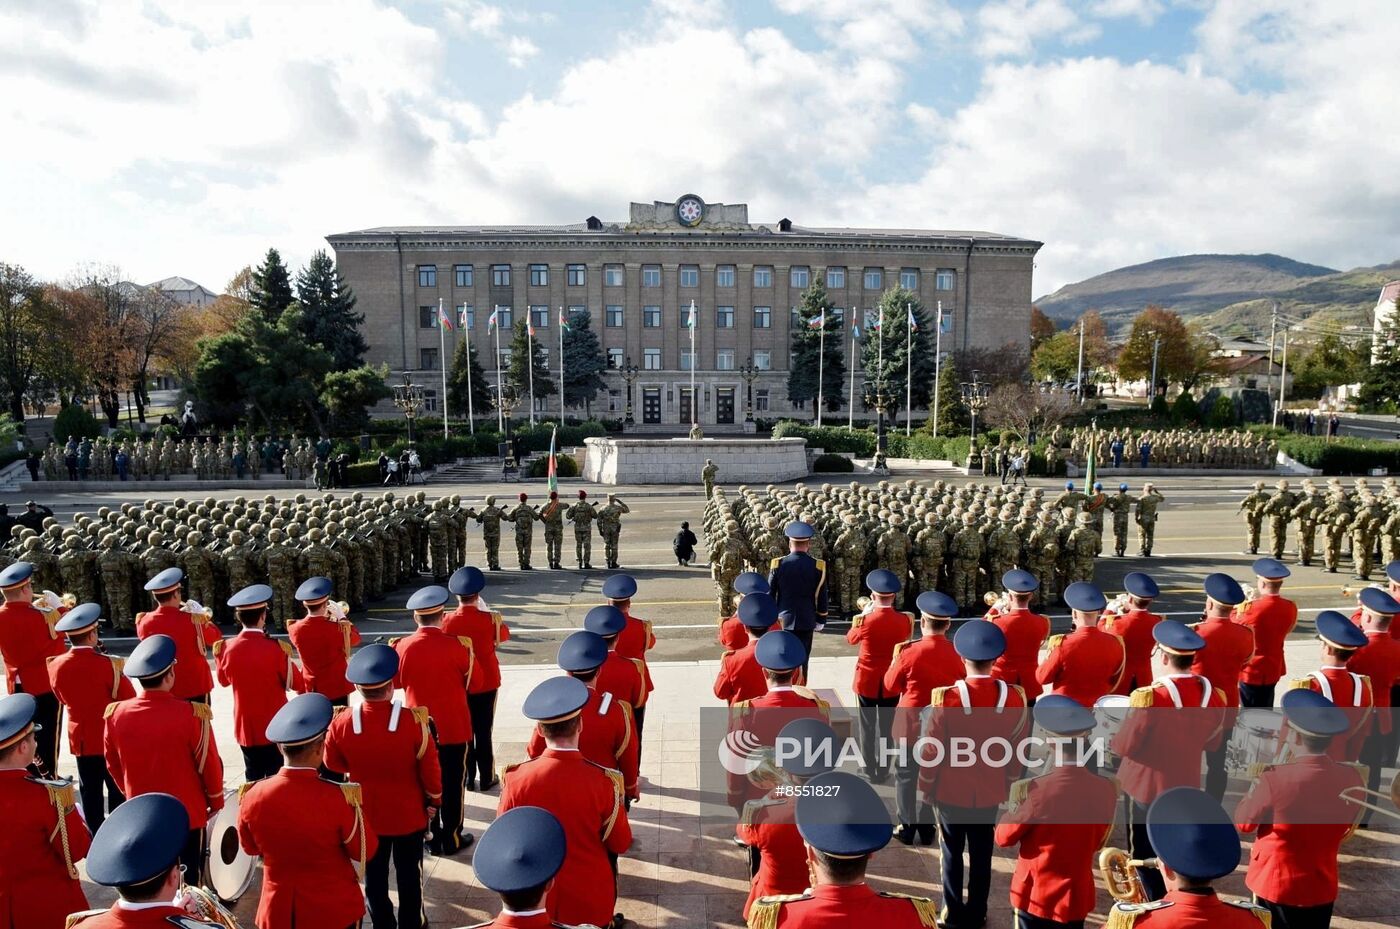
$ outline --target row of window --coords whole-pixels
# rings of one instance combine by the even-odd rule
[[[736,354],[734,349],[718,349],[715,354],[714,371],[735,371]],[[440,362],[440,351],[435,347],[419,349],[419,370],[437,370]],[[647,348],[642,351],[642,369],[652,371],[663,370],[662,350],[658,348]],[[761,371],[772,370],[772,355],[770,350],[754,350],[751,357],[754,368]],[[620,348],[611,348],[606,351],[607,364],[610,369],[620,369],[627,363],[624,350]],[[691,371],[696,354],[686,351],[679,354],[679,371]],[[499,356],[501,369],[508,368],[511,362],[512,353],[509,347],[501,347]],[[546,367],[550,364],[548,346],[541,345]]]
[[[699,326],[733,330],[736,326],[736,311],[733,305],[714,306],[713,318],[707,320],[703,316],[696,321]],[[664,315],[660,305],[644,305],[641,309],[642,328],[662,328]],[[753,306],[750,319],[753,329],[772,329],[773,315],[771,306]],[[453,325],[474,329],[476,324],[476,313],[473,305],[459,304],[454,311]],[[603,319],[605,328],[623,328],[625,324],[625,308],[621,305],[605,305]],[[531,324],[535,329],[549,328],[550,323],[550,308],[546,305],[531,305],[528,310]],[[437,328],[439,322],[437,307],[423,304],[419,309],[419,327],[425,329]],[[509,306],[496,306],[497,325],[508,330],[513,324],[513,309]],[[689,320],[689,307],[681,307],[676,315],[677,327],[686,328]],[[835,307],[832,312],[836,327],[845,327],[845,308]],[[569,305],[568,314],[587,312],[588,308],[582,305]],[[792,326],[798,325],[797,311],[794,307]],[[697,309],[697,316],[703,312]]]
[[[864,290],[883,290],[885,271],[880,268],[865,268],[861,274]],[[604,285],[610,287],[625,286],[625,270],[622,264],[610,264],[603,267]],[[811,268],[804,266],[794,266],[789,269],[790,287],[798,289],[806,289],[812,280]],[[474,265],[457,263],[453,268],[454,287],[473,287]],[[642,265],[641,270],[641,286],[653,288],[662,286],[662,269],[660,265]],[[680,265],[679,270],[679,285],[683,288],[699,287],[700,271],[698,265]],[[492,287],[511,286],[512,265],[494,264],[490,266]],[[736,265],[720,265],[715,268],[715,286],[721,288],[735,287]],[[528,269],[529,286],[547,286],[549,282],[549,269],[547,264],[529,264]],[[825,271],[827,289],[845,289],[847,269],[843,267],[828,267]],[[567,264],[566,269],[567,286],[585,286],[587,278],[587,270],[584,264]],[[418,286],[426,288],[437,287],[437,265],[417,265]],[[772,266],[754,266],[753,271],[753,287],[772,288],[774,271]],[[947,269],[935,271],[935,290],[950,291],[955,289],[955,271]],[[904,268],[899,273],[899,286],[912,290],[919,289],[920,269]]]

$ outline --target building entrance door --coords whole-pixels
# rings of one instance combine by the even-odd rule
[[[661,396],[659,387],[648,387],[643,389],[643,424],[659,424],[661,420]]]
[[[720,424],[733,424],[735,411],[735,387],[721,387],[716,389],[716,422]]]
[[[679,388],[679,424],[688,426],[692,423],[693,409],[692,392],[689,386]]]

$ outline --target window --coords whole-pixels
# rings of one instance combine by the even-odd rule
[[[574,325],[574,317],[577,315],[587,315],[589,311],[587,305],[571,305],[566,308],[565,320],[572,326]]]
[[[735,314],[733,306],[716,306],[716,328],[723,329],[730,329],[734,328],[734,324]]]
[[[643,350],[643,368],[646,370],[662,370],[661,348],[648,348]]]
[[[607,351],[607,363],[609,368],[614,369],[621,369],[624,364],[624,350],[621,348],[609,348]]]
[[[662,324],[662,312],[660,306],[650,305],[652,306],[644,306],[642,310],[643,316],[643,328],[659,328]]]
[[[624,314],[622,305],[607,305],[605,308],[605,326],[609,328],[621,328],[624,324]]]
[[[531,264],[529,267],[529,284],[532,286],[547,286],[548,282],[548,267],[544,264]]]
[[[836,328],[844,328],[845,312],[844,308],[838,307],[833,307],[830,316],[835,322]]]
[[[643,265],[641,270],[643,287],[661,287],[661,269],[659,265]]]
[[[951,291],[955,289],[955,272],[950,269],[939,269],[935,275],[935,289],[941,291]]]
[[[608,390],[608,408],[609,412],[619,412],[623,409],[622,396],[622,392],[617,390]]]
[[[438,328],[437,308],[435,306],[420,306],[419,311],[418,324],[420,329],[427,329]]]
[[[513,325],[513,310],[511,306],[497,306],[495,311],[497,320],[497,326],[504,330],[509,331]]]
[[[459,264],[454,266],[454,282],[456,287],[468,287],[473,286],[473,266],[469,264]]]
[[[511,267],[507,264],[491,265],[491,280],[492,286],[501,287],[510,286],[511,282]]]
[[[689,371],[693,369],[695,353],[689,351],[682,351],[680,354],[680,371]]]
[[[418,287],[436,287],[436,265],[417,265]]]
[[[755,266],[753,270],[753,287],[768,288],[772,287],[772,266]]]
[[[566,266],[567,282],[567,286],[584,286],[586,283],[586,266],[582,264],[570,264]]]
[[[846,269],[843,267],[832,267],[827,269],[826,274],[826,285],[828,289],[844,288],[846,285]]]
[[[682,287],[698,287],[699,279],[699,270],[698,266],[692,265],[682,265],[679,270],[679,285]]]
[[[420,348],[420,361],[419,368],[422,370],[436,370],[438,367],[438,358],[439,350],[436,348]]]
[[[546,305],[533,305],[529,308],[530,316],[530,321],[535,329],[547,328],[549,324],[549,307]]]
[[[919,285],[919,270],[912,268],[903,268],[900,273],[900,286],[905,289],[912,290],[917,290]]]
[[[882,289],[883,283],[883,274],[880,268],[867,268],[864,272],[864,288],[868,290],[878,290]]]
[[[433,390],[426,390],[423,395],[424,403],[424,410],[427,412],[436,412],[438,409],[438,402],[437,391]]]
[[[790,269],[790,286],[799,289],[806,289],[810,283],[810,268],[803,266],[795,266]]]
[[[716,286],[719,287],[731,288],[735,286],[736,273],[735,266],[731,265],[720,265],[716,267]]]
[[[734,349],[721,349],[716,352],[716,370],[723,371],[730,371],[734,370]]]
[[[604,285],[611,287],[619,287],[624,286],[624,269],[622,265],[618,264],[604,265]]]
[[[467,304],[459,304],[456,309],[458,324],[469,330],[474,329],[475,321],[474,306]]]
[[[537,347],[537,351],[540,351],[543,365],[547,370],[550,366],[550,350],[548,344],[540,343]]]
[[[509,347],[502,347],[499,353],[499,363],[502,370],[508,369],[512,359],[512,349]]]
[[[771,328],[771,307],[767,306],[753,306],[753,328],[758,329],[766,329]]]
[[[757,370],[766,371],[771,370],[771,351],[767,350],[755,350],[753,353],[753,362],[754,366]]]
[[[769,389],[763,388],[755,391],[754,400],[755,410],[759,412],[768,412],[770,408],[770,404],[769,397],[770,393]]]

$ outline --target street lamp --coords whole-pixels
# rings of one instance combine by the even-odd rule
[[[624,425],[631,425],[635,424],[633,408],[633,385],[640,375],[640,369],[630,361],[630,356],[626,356],[624,364],[620,370],[621,375],[626,385],[627,390]]]
[[[424,402],[424,395],[423,386],[411,383],[409,372],[405,371],[402,376],[403,384],[392,385],[394,405],[401,411],[407,420],[408,432],[408,441],[411,446],[414,442],[414,421]]]
[[[753,383],[759,375],[760,370],[754,366],[751,356],[745,364],[739,367],[737,372],[746,385],[745,423],[753,423]]]
[[[974,369],[972,382],[964,382],[960,384],[961,397],[963,402],[971,412],[971,434],[969,456],[969,467],[973,466],[974,456],[980,461],[980,456],[976,444],[976,423],[978,412],[986,406],[990,391],[990,385],[980,381],[980,371]]]
[[[877,413],[877,434],[876,449],[872,469],[876,473],[887,473],[888,469],[886,462],[887,442],[885,415],[893,406],[894,398],[882,377],[872,382],[866,382],[863,388],[863,400],[866,407],[873,407]]]

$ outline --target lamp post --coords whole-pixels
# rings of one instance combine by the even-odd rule
[[[736,371],[746,385],[745,420],[746,424],[754,422],[753,415],[753,384],[761,371],[754,366],[751,356],[745,364],[739,367]]]
[[[990,385],[980,381],[980,371],[974,369],[972,382],[964,382],[960,384],[961,399],[971,412],[971,434],[968,467],[972,468],[976,462],[980,464],[980,453],[976,444],[976,424],[978,412],[986,406],[990,391]]]
[[[892,406],[894,398],[888,390],[884,380],[881,378],[864,384],[864,403],[866,407],[873,407],[877,413],[877,438],[875,455],[871,469],[875,473],[889,473],[886,462],[887,440],[885,416]]]
[[[509,447],[510,437],[510,429],[512,414],[519,404],[520,398],[515,388],[509,384],[505,384],[500,387],[497,403],[503,415],[505,428],[504,441]]]
[[[411,383],[410,374],[406,371],[402,374],[403,380],[402,384],[393,385],[393,404],[402,412],[406,419],[408,428],[408,441],[411,446],[414,442],[414,421],[424,402],[423,386]]]
[[[626,356],[625,362],[620,371],[627,388],[624,425],[629,426],[635,424],[633,408],[633,385],[640,375],[640,369],[630,361],[630,356]],[[694,396],[691,401],[694,403]]]

